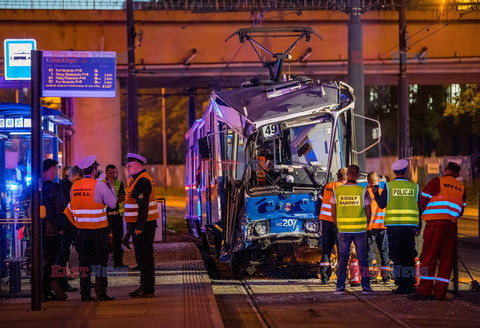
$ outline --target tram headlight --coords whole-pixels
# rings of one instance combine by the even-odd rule
[[[286,183],[293,183],[294,181],[294,176],[290,175],[287,175],[285,178]]]
[[[262,221],[255,224],[254,228],[256,235],[260,236],[265,235],[268,233],[269,233],[269,226],[267,221]]]
[[[317,233],[319,230],[319,224],[318,220],[307,220],[306,222],[305,220],[304,227],[305,231],[310,232]]]

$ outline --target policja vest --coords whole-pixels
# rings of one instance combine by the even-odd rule
[[[422,219],[427,221],[430,220],[450,220],[455,223],[463,208],[466,205],[463,201],[464,186],[453,177],[451,176],[439,177],[440,183],[440,190],[439,194],[432,196],[423,192],[422,195],[426,197],[431,198],[425,210],[422,214]]]
[[[114,186],[115,191],[115,195],[116,195],[118,199],[118,197],[121,184],[121,182],[119,179],[115,179]],[[118,205],[119,210],[117,211],[119,212],[118,214],[122,216],[123,216],[124,211],[124,207],[123,202],[119,202]],[[103,179],[102,182],[107,182],[106,179]]]
[[[384,226],[419,226],[418,192],[419,188],[417,184],[403,179],[398,179],[393,181],[387,182],[388,190],[388,202],[386,208]]]
[[[371,187],[367,187],[367,191],[371,200],[371,205],[370,203],[371,211],[371,218],[367,230],[378,229],[386,229],[384,225],[385,213],[385,209],[381,209],[378,205],[376,201]],[[380,187],[378,193],[380,193],[384,190]]]
[[[103,204],[95,202],[94,197],[95,188],[98,182],[93,178],[89,177],[85,177],[73,183],[71,190],[71,200],[64,212],[72,224],[78,228],[83,229],[100,229],[108,226],[108,222],[106,212],[106,206]]]
[[[336,216],[338,232],[346,233],[365,232],[367,227],[367,220],[365,211],[363,198],[364,196],[364,188],[357,185],[343,185],[335,188],[336,208]]]
[[[338,187],[344,184],[343,182],[339,181],[335,181],[327,184],[324,189],[321,206],[320,211],[319,219],[322,220],[327,221],[334,222],[332,216],[332,206],[331,199],[333,194],[333,190]]]
[[[137,203],[135,199],[130,196],[134,188],[137,183],[141,178],[145,178],[149,180],[151,184],[152,190],[149,197],[149,201],[148,214],[147,221],[151,221],[155,220],[159,218],[158,208],[155,191],[154,181],[152,177],[146,172],[142,172],[136,179],[130,178],[127,183],[126,197],[124,205],[124,218],[127,223],[133,223],[137,221],[138,217],[138,207]]]

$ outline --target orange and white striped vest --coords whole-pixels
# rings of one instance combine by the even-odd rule
[[[376,202],[374,194],[373,194],[371,186],[367,186],[367,191],[371,200],[371,217],[370,222],[367,228],[367,230],[378,229],[387,229],[384,225],[385,213],[385,209],[381,209]],[[379,187],[379,193],[381,193],[383,189]]]
[[[430,220],[437,220],[441,219],[450,220],[454,223],[466,205],[463,201],[464,186],[452,176],[439,177],[440,181],[440,193],[434,196],[422,192],[422,196],[430,198],[425,210],[422,214],[422,219],[427,221]]]
[[[335,181],[327,184],[324,189],[323,196],[324,197],[321,197],[322,202],[320,210],[319,219],[322,220],[327,221],[334,222],[332,216],[332,206],[331,199],[333,194],[333,190],[337,187],[343,185],[344,183],[340,181]]]
[[[106,206],[107,205],[95,202],[94,197],[95,188],[98,182],[93,178],[86,177],[74,182],[71,188],[71,200],[64,212],[73,225],[80,229],[100,229],[108,226],[108,222],[106,212]]]
[[[146,172],[142,172],[136,179],[130,178],[127,183],[126,197],[124,205],[124,217],[125,221],[129,223],[133,223],[137,221],[138,217],[138,205],[135,199],[130,196],[136,184],[142,177],[147,179],[151,182],[152,191],[149,197],[149,201],[148,214],[147,221],[152,221],[158,219],[159,217],[158,207],[156,197],[154,181],[152,177]]]

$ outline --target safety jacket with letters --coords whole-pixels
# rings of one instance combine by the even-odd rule
[[[370,186],[368,188],[367,186],[367,191],[371,200],[371,217],[370,222],[367,228],[367,230],[378,229],[386,229],[386,228],[384,224],[385,214],[385,209],[380,208],[375,200],[375,197]],[[380,193],[384,190],[381,188],[379,188],[379,193]]]
[[[333,190],[338,187],[344,184],[344,182],[338,181],[333,181],[335,182],[331,182],[326,185],[323,192],[323,196],[321,196],[321,205],[319,217],[320,220],[328,221],[332,222],[334,221],[332,217],[332,205],[334,206],[335,205],[331,203],[331,199],[333,194]]]
[[[108,226],[108,223],[105,204],[95,202],[94,197],[95,189],[98,181],[91,177],[85,177],[73,183],[71,190],[71,200],[64,212],[73,225],[80,229],[100,229]]]
[[[396,179],[387,183],[388,189],[388,200],[386,208],[384,226],[419,226],[419,213],[418,202],[419,188],[417,184],[404,179]]]
[[[127,223],[133,223],[137,221],[138,217],[138,205],[136,199],[132,198],[131,194],[134,189],[137,182],[142,178],[148,179],[151,184],[152,190],[149,197],[148,214],[147,221],[152,221],[158,219],[159,217],[158,207],[156,197],[154,181],[152,177],[146,172],[141,172],[136,179],[130,178],[127,183],[126,196],[124,206],[124,218]]]
[[[114,183],[115,194],[117,197],[118,198],[121,185],[121,180],[117,179],[116,180],[115,178]],[[118,209],[118,213],[114,213],[123,216],[124,210],[124,206],[123,202],[119,202],[117,203]],[[106,183],[107,181],[108,180],[104,179],[101,181]],[[110,213],[109,214],[110,216]]]
[[[463,202],[464,186],[452,176],[439,177],[440,185],[440,192],[436,195],[433,196],[422,191],[422,197],[431,198],[422,214],[422,219],[426,221],[431,220],[450,220],[455,223],[466,204]]]
[[[343,185],[335,188],[336,210],[336,217],[338,232],[345,233],[352,233],[365,232],[367,228],[367,220],[364,205],[364,188],[357,185]]]

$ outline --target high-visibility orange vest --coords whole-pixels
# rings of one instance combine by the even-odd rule
[[[331,199],[333,194],[333,190],[337,187],[343,185],[344,183],[340,181],[335,181],[327,184],[324,189],[323,196],[324,197],[321,197],[322,202],[320,210],[319,219],[326,221],[335,222],[333,221],[332,212],[332,206]]]
[[[147,221],[152,221],[158,219],[159,217],[158,207],[156,197],[154,181],[152,177],[146,172],[142,172],[136,179],[130,178],[127,183],[126,197],[124,205],[124,217],[125,221],[129,223],[133,223],[137,221],[138,217],[138,205],[135,199],[130,196],[136,184],[141,178],[145,178],[149,180],[151,184],[152,191],[149,197],[149,204]]]
[[[371,205],[371,217],[370,222],[367,228],[367,230],[378,229],[387,229],[384,225],[385,213],[385,209],[380,209],[376,201],[370,185],[367,189],[371,202],[370,207]],[[379,187],[379,193],[381,193],[383,189]]]
[[[257,177],[258,181],[265,182],[266,180],[266,174],[267,172],[270,168],[270,161],[267,160],[265,156],[258,156],[257,171]]]
[[[81,229],[100,229],[108,226],[108,222],[106,212],[106,206],[107,205],[95,202],[94,197],[95,188],[98,182],[93,178],[87,177],[74,182],[71,188],[71,200],[64,212],[73,225]]]
[[[430,198],[425,210],[422,214],[422,219],[427,221],[430,220],[437,220],[441,219],[450,220],[454,223],[466,205],[463,201],[464,186],[452,176],[444,176],[439,178],[440,180],[440,193],[434,196],[422,192],[422,196]]]

